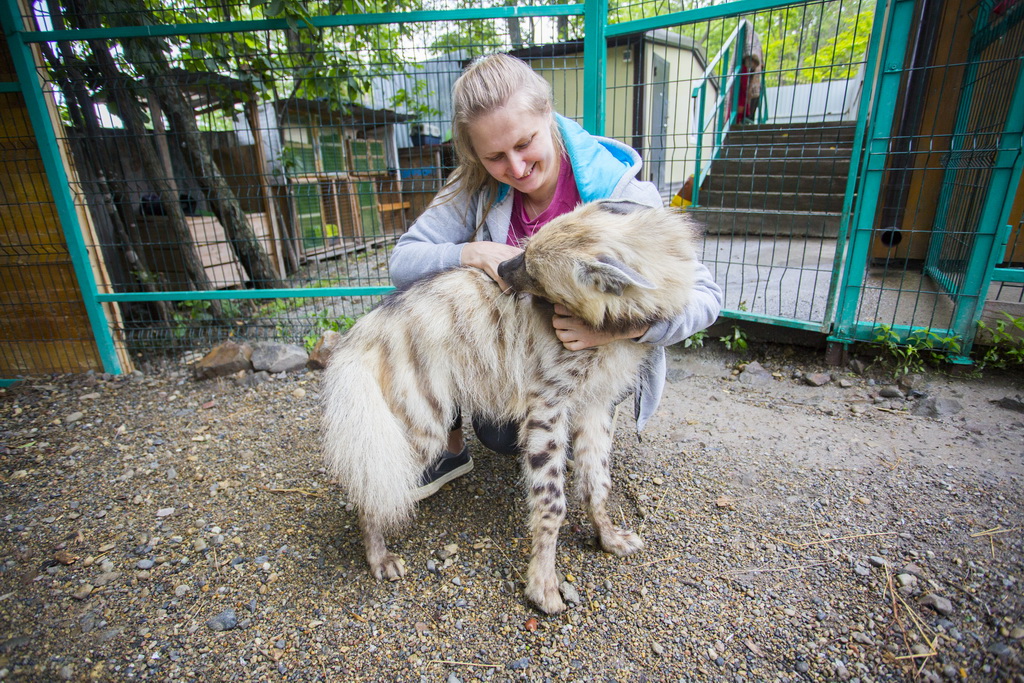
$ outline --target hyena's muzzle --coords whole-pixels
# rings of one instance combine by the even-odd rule
[[[498,269],[498,274],[501,278],[513,291],[520,292],[529,291],[532,285],[536,284],[535,280],[527,273],[526,264],[525,252],[518,255],[499,264]]]

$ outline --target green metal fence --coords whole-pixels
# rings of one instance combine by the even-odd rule
[[[391,8],[384,2],[357,13],[338,4],[309,2],[295,15],[282,3],[217,2],[121,4],[70,0],[35,4],[20,17],[8,2],[3,21],[18,80],[2,86],[25,100],[104,369],[120,372],[126,357],[202,353],[222,339],[313,341],[323,330],[362,313],[390,288],[386,255],[451,171],[449,87],[472,55],[504,49],[523,57],[552,83],[557,109],[594,131],[637,147],[645,160],[644,179],[657,183],[667,202],[695,175],[688,213],[705,226],[704,260],[725,290],[726,316],[827,333],[839,344],[874,338],[880,326],[907,334],[924,327],[969,346],[995,274],[998,297],[1013,297],[1020,269],[1001,243],[1020,178],[1021,83],[1019,9],[995,15],[990,2],[973,22],[967,55],[917,63],[907,45],[937,43],[918,30],[922,16],[943,24],[937,4],[906,0],[742,1],[695,7],[657,3],[527,6]],[[916,76],[951,92],[968,82],[952,130],[927,133],[928,108],[913,115]],[[938,218],[914,210],[913,199],[886,190],[932,171],[942,173]],[[39,339],[11,326],[3,339],[8,376],[24,365],[16,356]],[[9,291],[19,289],[17,266],[10,258],[1,265]],[[1013,94],[996,110],[986,78]],[[9,187],[18,185],[16,163],[3,158]],[[32,237],[22,231],[17,249],[29,249]],[[921,155],[925,147],[946,149],[945,155]],[[19,203],[12,190],[0,202]]]

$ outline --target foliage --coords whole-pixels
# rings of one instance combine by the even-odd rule
[[[949,359],[951,355],[958,354],[962,347],[961,338],[957,336],[943,336],[927,328],[913,329],[905,339],[889,325],[880,325],[876,330],[874,342],[882,346],[890,361],[892,374],[896,378],[924,370],[926,366],[936,367]]]
[[[684,348],[703,348],[704,342],[708,335],[706,330],[702,330],[685,339],[683,343]]]
[[[309,333],[303,336],[303,342],[307,351],[311,351],[322,336],[325,331],[332,331],[343,333],[347,331],[355,324],[356,320],[350,316],[344,315],[337,317],[330,316],[329,310],[325,309],[310,316],[313,320],[313,326]]]
[[[982,321],[978,322],[979,332],[985,336],[986,345],[978,360],[982,367],[992,367],[1001,369],[1013,366],[1024,366],[1024,317],[1014,317],[1004,311],[1000,313],[1004,319],[997,320],[993,327]]]
[[[742,352],[747,350],[748,346],[748,341],[746,332],[736,325],[734,325],[728,334],[718,339],[730,351]]]

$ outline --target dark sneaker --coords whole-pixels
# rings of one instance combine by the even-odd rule
[[[446,484],[469,472],[473,469],[473,461],[469,453],[468,444],[458,455],[445,451],[440,458],[423,472],[419,487],[413,491],[413,497],[415,501],[422,500],[433,495]]]

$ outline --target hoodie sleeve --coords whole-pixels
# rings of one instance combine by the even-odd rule
[[[473,219],[476,213],[476,198],[463,200],[458,196],[443,202],[434,201],[414,222],[407,232],[402,235],[393,250],[389,260],[390,277],[397,288],[404,288],[429,275],[461,265],[461,254],[463,246],[473,238],[474,230]]]
[[[636,341],[662,346],[668,346],[682,341],[714,323],[720,312],[722,304],[722,290],[714,281],[707,267],[698,262],[692,298],[689,304],[680,315],[673,319],[655,322],[642,337]]]

